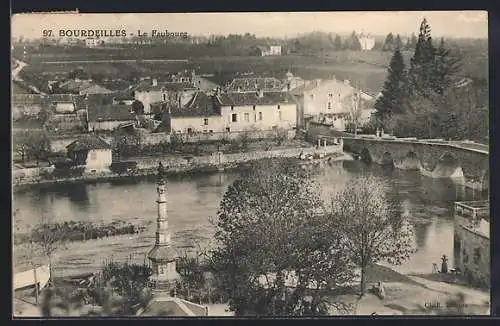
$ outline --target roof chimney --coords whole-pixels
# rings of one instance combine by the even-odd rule
[[[153,78],[152,81],[152,86],[158,86],[158,82],[156,78]]]
[[[265,95],[264,94],[263,90],[259,89],[258,88],[257,95],[260,99],[261,98]]]

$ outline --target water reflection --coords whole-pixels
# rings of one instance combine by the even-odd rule
[[[97,242],[71,245],[73,249],[60,253],[60,270],[85,271],[97,268],[103,259],[113,254],[116,258],[143,250],[153,242],[154,222],[157,212],[155,201],[156,197],[155,176],[145,178],[131,179],[91,185],[80,184],[64,185],[54,185],[45,189],[35,189],[22,193],[16,193],[13,208],[19,210],[15,218],[30,222],[36,221],[43,214],[58,220],[110,221],[120,219],[148,226],[147,232],[131,239],[127,237],[109,239],[113,245],[104,245]],[[466,200],[486,198],[487,194],[475,193],[448,180],[428,178],[420,175],[418,171],[406,171],[384,168],[377,165],[370,165],[357,161],[342,161],[329,164],[311,172],[325,199],[330,200],[333,194],[343,188],[354,176],[362,174],[373,175],[385,180],[388,184],[387,195],[415,225],[416,239],[419,251],[402,267],[414,271],[419,269],[429,272],[433,262],[444,254],[452,258],[453,216],[453,201],[458,200]],[[169,227],[176,244],[180,246],[203,246],[211,240],[214,231],[209,219],[215,219],[220,201],[228,185],[239,176],[237,172],[219,172],[211,174],[203,174],[168,176],[167,181]],[[78,260],[86,263],[74,265]]]

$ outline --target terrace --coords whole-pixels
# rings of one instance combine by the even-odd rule
[[[455,215],[465,218],[473,222],[479,222],[483,219],[489,222],[490,220],[490,209],[489,200],[482,200],[484,201],[479,201],[457,202],[455,204]]]

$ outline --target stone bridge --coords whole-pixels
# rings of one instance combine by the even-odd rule
[[[366,162],[372,162],[384,165],[388,165],[407,170],[420,170],[424,175],[436,178],[451,178],[456,179],[467,186],[476,189],[489,190],[489,155],[488,146],[479,144],[463,142],[455,142],[436,140],[396,139],[392,138],[386,139],[378,137],[347,137],[343,136],[344,151],[352,153],[360,159]],[[321,138],[332,138],[327,136],[321,136]]]

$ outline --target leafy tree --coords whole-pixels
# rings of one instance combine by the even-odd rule
[[[405,100],[407,95],[406,92],[406,85],[407,81],[404,60],[399,49],[396,49],[391,59],[388,70],[388,76],[384,84],[381,96],[376,101],[375,106],[376,112],[375,114],[382,123],[390,118],[393,114],[399,114],[404,112]]]
[[[356,51],[360,51],[362,49],[361,44],[359,40],[359,38],[355,31],[353,31],[350,37],[350,50]]]
[[[138,100],[134,100],[132,104],[132,109],[136,115],[137,114],[140,115],[140,114],[144,114],[144,106],[142,102]]]
[[[343,47],[342,43],[342,39],[338,33],[335,37],[334,42],[334,47],[335,51],[341,51]]]
[[[338,228],[341,242],[349,256],[361,269],[361,295],[366,292],[366,268],[385,259],[394,264],[399,264],[409,257],[415,250],[415,240],[412,226],[401,216],[400,209],[396,208],[386,199],[385,186],[380,180],[372,176],[360,176],[347,185],[345,189],[339,193],[332,199],[331,210],[331,218],[326,228]]]
[[[384,43],[382,47],[382,51],[393,51],[394,47],[394,35],[391,33],[389,33],[386,37]]]
[[[394,49],[397,49],[402,50],[403,48],[403,43],[399,34],[398,33],[394,41]]]
[[[142,141],[141,136],[137,130],[130,132],[123,130],[117,130],[113,137],[113,144],[116,151],[120,156],[132,156],[136,155],[140,152],[142,145]]]
[[[327,220],[323,210],[321,199],[307,173],[288,159],[277,161],[267,160],[256,163],[228,188],[221,202],[216,227],[215,237],[219,245],[211,253],[211,267],[216,278],[229,298],[230,309],[237,315],[315,315],[327,313],[326,295],[332,290],[352,280],[352,265],[347,258],[347,253],[339,247],[339,236],[324,230]],[[291,289],[285,283],[291,276],[296,282],[296,286]]]

